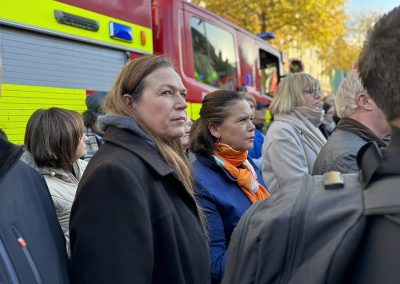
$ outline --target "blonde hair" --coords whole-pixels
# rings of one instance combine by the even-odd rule
[[[337,91],[335,104],[337,113],[340,118],[349,117],[353,113],[355,109],[357,109],[358,105],[356,101],[356,96],[361,93],[366,93],[361,81],[358,71],[352,70],[347,76],[347,77],[343,79],[339,86]]]
[[[294,106],[302,106],[305,102],[303,94],[304,89],[320,89],[318,81],[308,74],[304,73],[296,73],[288,76],[281,80],[277,89],[273,100],[270,106],[270,111],[272,115],[281,114],[289,114],[292,110]]]
[[[138,58],[128,63],[122,70],[118,76],[111,90],[105,99],[102,111],[115,114],[128,116],[134,119],[138,124],[154,141],[159,152],[168,165],[171,167],[178,178],[183,184],[190,195],[194,198],[194,181],[191,166],[184,153],[181,144],[180,137],[170,141],[163,140],[158,135],[147,128],[141,119],[134,110],[126,105],[121,97],[125,94],[130,94],[135,102],[139,100],[146,86],[146,82],[145,78],[151,73],[157,69],[162,68],[170,68],[175,69],[171,62],[162,56],[151,55]],[[201,211],[199,213],[201,217]]]

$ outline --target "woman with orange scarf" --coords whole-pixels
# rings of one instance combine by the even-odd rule
[[[210,248],[212,283],[219,283],[223,276],[226,253],[231,235],[241,216],[254,202],[266,199],[269,195],[258,169],[247,156],[248,150],[253,148],[254,135],[253,114],[248,103],[242,94],[234,91],[221,90],[210,93],[204,98],[200,112],[200,117],[194,124],[191,131],[190,150],[196,154],[196,160],[193,164],[196,197],[203,209],[207,219]]]

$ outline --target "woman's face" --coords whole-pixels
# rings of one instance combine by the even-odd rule
[[[185,152],[189,146],[190,138],[190,132],[192,124],[192,122],[189,116],[187,114],[187,118],[184,127],[185,132],[183,136],[182,135],[181,139],[182,146],[184,150]]]
[[[232,148],[237,151],[242,151],[249,150],[253,148],[254,138],[254,133],[255,127],[253,123],[253,113],[248,102],[245,100],[239,100],[231,106],[229,108],[228,116],[222,124],[218,126],[210,126],[210,131],[214,137],[219,138],[219,142],[229,145]]]
[[[75,156],[75,160],[77,160],[82,157],[86,155],[87,154],[86,147],[86,142],[88,138],[87,137],[85,134],[83,134],[80,140],[76,150]]]
[[[248,99],[245,100],[249,103],[251,111],[253,112],[253,115],[255,115],[256,108],[255,104],[252,100]]]
[[[144,78],[145,87],[141,96],[138,100],[133,102],[133,107],[146,128],[147,128],[162,139],[166,141],[170,141],[183,136],[185,132],[184,128],[186,120],[186,115],[185,110],[187,106],[185,99],[187,91],[183,84],[179,75],[171,67],[163,67],[157,69]]]
[[[321,99],[320,90],[318,89],[305,88],[303,91],[304,102],[304,106],[315,110],[321,110],[321,104],[320,97]]]

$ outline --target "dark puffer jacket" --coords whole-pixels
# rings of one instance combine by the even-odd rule
[[[67,256],[65,246],[65,240],[60,226],[57,220],[55,210],[50,195],[43,177],[36,171],[18,159],[22,153],[22,148],[0,139],[0,283],[68,283],[67,264]]]

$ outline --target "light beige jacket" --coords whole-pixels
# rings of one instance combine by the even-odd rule
[[[78,159],[73,165],[77,178],[71,173],[61,169],[48,167],[39,168],[40,173],[44,176],[52,198],[55,207],[58,220],[65,235],[68,254],[70,256],[69,243],[69,221],[72,204],[74,201],[79,182],[87,165],[87,162],[80,159]]]
[[[289,115],[276,115],[275,120],[271,125],[267,133],[263,144],[262,155],[263,159],[262,172],[263,179],[270,193],[278,191],[280,186],[286,181],[294,177],[312,173],[313,166],[317,156],[323,146],[326,142],[325,138],[317,127],[315,126],[306,118],[297,113],[292,113]]]

